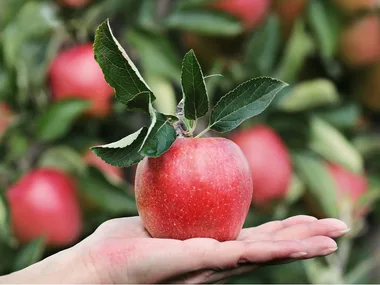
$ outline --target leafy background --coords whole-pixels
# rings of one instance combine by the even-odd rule
[[[271,10],[258,27],[247,31],[237,18],[204,7],[211,0],[159,0],[93,0],[83,7],[72,8],[55,1],[2,0],[0,4],[0,101],[7,104],[11,111],[0,108],[0,123],[5,117],[10,123],[5,130],[0,130],[0,275],[20,269],[62,249],[47,247],[42,238],[21,245],[12,235],[8,203],[4,197],[8,187],[30,170],[39,167],[57,167],[62,169],[77,181],[84,222],[81,238],[87,237],[101,222],[114,217],[137,215],[133,194],[134,167],[121,169],[122,179],[92,165],[84,158],[89,146],[115,141],[137,130],[149,122],[149,116],[143,113],[128,112],[124,105],[113,100],[111,113],[106,118],[96,118],[86,115],[87,101],[76,99],[53,102],[48,75],[49,66],[60,50],[84,43],[93,43],[96,27],[109,17],[114,33],[155,92],[157,99],[154,103],[157,110],[164,113],[173,113],[181,96],[181,59],[192,47],[195,51],[205,75],[223,74],[205,79],[212,106],[222,95],[244,81],[257,76],[272,76],[288,82],[292,86],[281,93],[267,112],[243,123],[240,128],[248,128],[258,123],[266,123],[276,130],[283,139],[292,155],[294,177],[286,198],[274,207],[263,211],[252,208],[244,225],[250,226],[296,214],[312,214],[310,202],[321,207],[322,215],[338,217],[348,222],[352,229],[349,237],[339,240],[340,250],[334,256],[285,265],[263,268],[248,275],[234,278],[231,283],[354,283],[380,282],[377,270],[380,253],[378,248],[380,209],[378,198],[380,183],[380,136],[378,131],[380,92],[378,69],[380,61],[358,66],[346,59],[340,48],[342,35],[351,24],[368,17],[380,18],[377,10],[346,11],[336,4],[340,1],[309,0],[305,9],[291,24],[285,22],[275,0]],[[334,200],[335,191],[324,165],[324,161],[333,161],[357,173],[365,173],[370,183],[368,194],[360,202],[370,210],[364,217],[353,216]],[[198,123],[200,130],[207,126],[207,120],[200,119]],[[366,33],[361,33],[359,42],[367,42]],[[371,77],[375,79],[373,85],[367,86]]]

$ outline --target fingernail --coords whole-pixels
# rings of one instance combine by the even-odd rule
[[[322,255],[326,255],[330,254],[334,252],[339,248],[337,247],[334,247],[330,248],[325,249],[327,250],[322,251]]]
[[[340,236],[345,234],[350,231],[350,228],[348,228],[344,230],[335,231],[330,233],[330,235],[335,236]]]
[[[298,253],[294,253],[289,256],[291,258],[299,258],[303,257],[307,255],[307,252],[296,252]]]

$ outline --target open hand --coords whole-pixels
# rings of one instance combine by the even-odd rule
[[[295,216],[282,221],[274,221],[252,228],[243,229],[236,241],[219,242],[215,240],[206,238],[196,238],[183,241],[168,239],[153,239],[144,228],[139,217],[113,219],[104,223],[90,236],[74,247],[49,258],[26,269],[24,273],[29,272],[28,284],[32,279],[30,274],[37,271],[35,281],[54,283],[60,282],[71,283],[81,282],[90,283],[178,283],[205,283],[218,282],[233,276],[254,270],[260,266],[272,264],[284,263],[331,254],[337,250],[337,245],[333,238],[342,237],[348,230],[347,226],[341,221],[334,219],[325,219],[319,220],[309,216]],[[5,282],[12,282],[11,275]],[[17,282],[22,281],[20,274]],[[17,278],[17,273],[12,277]]]

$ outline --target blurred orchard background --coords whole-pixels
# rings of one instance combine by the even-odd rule
[[[371,0],[122,0],[0,0],[0,274],[5,274],[22,268],[78,242],[94,231],[104,221],[111,218],[137,215],[133,194],[134,167],[121,169],[106,165],[89,151],[90,146],[117,140],[138,129],[150,119],[144,114],[131,112],[114,100],[113,91],[106,83],[93,55],[92,42],[97,26],[109,17],[114,32],[157,96],[156,107],[160,112],[173,113],[181,95],[180,82],[181,58],[190,49],[194,49],[206,75],[216,75],[206,78],[210,98],[214,103],[226,92],[247,79],[258,76],[271,76],[285,81],[291,85],[278,96],[267,112],[244,123],[232,134],[226,134],[241,146],[251,165],[255,185],[252,206],[244,226],[253,226],[272,220],[299,214],[341,218],[352,228],[347,237],[338,241],[340,250],[333,256],[285,265],[267,267],[230,281],[237,283],[378,283],[380,260],[380,199],[380,24],[379,1]]]

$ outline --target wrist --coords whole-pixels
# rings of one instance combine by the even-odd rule
[[[45,259],[26,268],[4,276],[0,276],[0,283],[4,284],[21,283],[27,284],[36,283],[97,283],[95,269],[90,267],[86,260],[85,253],[79,246],[75,246],[48,257]]]

